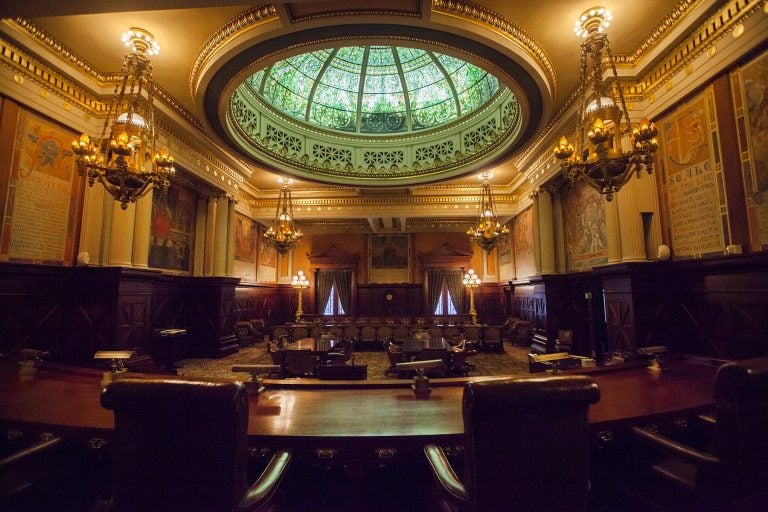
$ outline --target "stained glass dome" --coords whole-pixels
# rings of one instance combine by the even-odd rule
[[[453,56],[423,49],[394,46],[350,46],[318,50],[289,57],[258,71],[246,80],[246,84],[254,94],[281,114],[310,125],[349,133],[370,134],[394,134],[429,130],[464,117],[486,105],[495,95],[506,88],[496,77],[483,69]]]

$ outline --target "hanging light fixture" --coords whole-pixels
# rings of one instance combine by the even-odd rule
[[[130,50],[124,57],[123,64],[99,140],[95,145],[87,134],[82,134],[79,139],[72,142],[72,148],[77,157],[77,168],[80,175],[87,175],[90,187],[98,180],[115,199],[120,202],[122,210],[156,186],[165,194],[170,184],[169,177],[174,174],[173,159],[165,148],[157,152],[154,119],[151,56],[158,53],[159,47],[153,36],[141,28],[132,28],[123,35],[123,40]]]
[[[277,205],[276,216],[272,225],[264,234],[268,242],[274,245],[277,251],[281,254],[285,254],[299,244],[303,234],[300,230],[296,229],[294,225],[293,209],[290,189],[291,179],[285,178],[280,178],[281,190]]]
[[[572,182],[582,178],[611,202],[613,196],[632,176],[633,172],[639,174],[644,167],[650,175],[653,170],[653,155],[657,148],[657,129],[644,118],[638,127],[632,128],[614,60],[605,30],[613,16],[604,7],[595,7],[584,12],[575,23],[574,33],[585,38],[581,45],[581,63],[579,77],[579,92],[580,102],[576,129],[577,142],[574,147],[563,135],[554,149],[555,156],[560,160],[564,175]],[[604,59],[609,62],[613,77],[613,88],[603,81],[602,63]]]
[[[509,230],[507,226],[500,223],[497,217],[489,180],[493,175],[489,172],[483,172],[479,177],[482,181],[482,187],[477,224],[467,230],[470,240],[475,243],[487,252],[491,251],[496,245],[499,239],[509,234]]]

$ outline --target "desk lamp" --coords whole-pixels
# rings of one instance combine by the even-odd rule
[[[396,368],[398,372],[412,370],[416,372],[412,386],[414,393],[417,398],[427,398],[431,391],[428,377],[424,374],[424,370],[429,368],[442,367],[444,364],[443,360],[439,359],[434,360],[428,360],[398,363],[397,362]]]
[[[111,361],[110,366],[110,371],[104,373],[101,383],[102,387],[103,387],[121,378],[123,374],[127,372],[124,361],[130,359],[135,356],[135,351],[127,351],[97,351],[94,356],[94,359],[99,360],[107,359]]]
[[[666,346],[653,346],[651,347],[642,347],[637,350],[639,355],[651,356],[651,359],[647,368],[648,371],[653,372],[661,372],[663,368],[661,362],[661,355],[669,351]]]
[[[236,365],[232,367],[232,372],[242,372],[251,373],[252,378],[251,382],[256,384],[255,394],[260,394],[265,390],[265,386],[263,384],[263,379],[268,375],[274,373],[280,374],[281,369],[279,365]]]
[[[36,371],[36,363],[42,361],[50,355],[50,352],[42,350],[26,348],[21,348],[18,352],[18,373],[19,377],[31,377],[35,375]]]

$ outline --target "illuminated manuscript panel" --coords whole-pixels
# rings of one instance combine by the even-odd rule
[[[7,183],[4,218],[0,240],[0,260],[5,261],[54,265],[71,265],[73,260],[76,226],[78,222],[78,209],[81,204],[80,194],[83,190],[83,181],[76,172],[74,155],[71,150],[71,141],[75,138],[74,134],[43,118],[24,110],[15,110],[6,100],[2,114],[12,116],[16,112],[17,118],[10,172]]]
[[[711,86],[703,92],[678,108],[660,121],[660,163],[669,234],[673,255],[677,258],[691,257],[696,258],[709,254],[722,254],[725,244],[725,235],[728,231],[728,221],[722,174],[722,167],[714,107],[713,90]]]

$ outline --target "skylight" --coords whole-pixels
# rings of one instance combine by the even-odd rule
[[[251,89],[278,112],[308,124],[349,133],[372,134],[393,134],[431,129],[456,120],[482,107],[500,90],[505,88],[495,76],[470,63],[448,55],[423,49],[391,46],[359,46],[325,49],[289,57],[255,73],[246,82]]]

